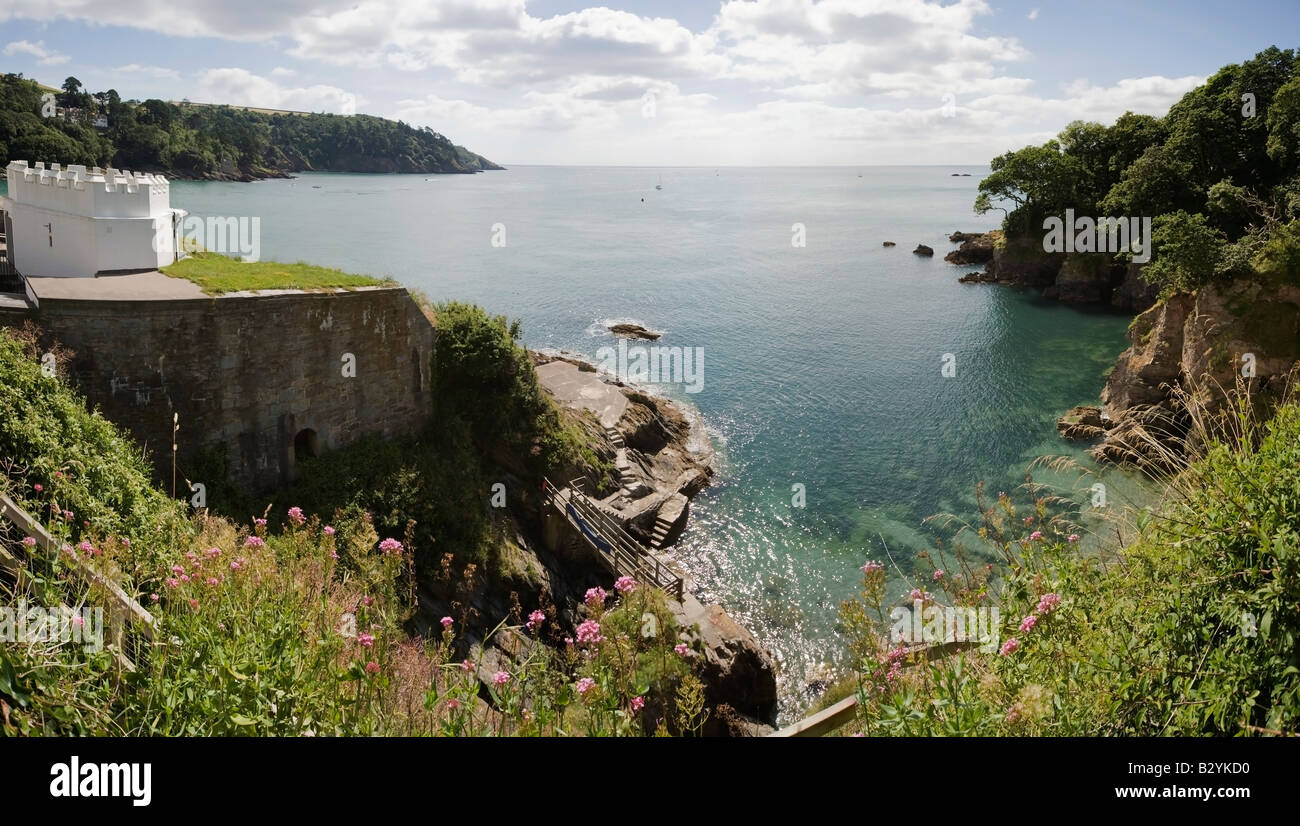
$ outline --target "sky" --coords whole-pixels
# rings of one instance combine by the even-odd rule
[[[1049,139],[1073,119],[1109,122],[1127,110],[1158,115],[1221,66],[1245,60],[1268,46],[1300,47],[1299,0],[1240,0],[1222,5],[1195,1],[925,0],[611,0],[608,6],[554,0],[7,0],[0,9],[0,68],[55,86],[74,75],[92,92],[115,88],[124,99],[158,98],[390,117],[433,129],[499,163],[657,166],[983,164],[999,153]]]

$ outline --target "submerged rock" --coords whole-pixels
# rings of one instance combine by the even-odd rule
[[[884,247],[892,247],[896,246],[896,243],[892,241],[884,241],[882,245]]]

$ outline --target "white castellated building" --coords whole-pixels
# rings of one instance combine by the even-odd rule
[[[26,161],[11,161],[7,168],[8,197],[0,197],[0,208],[4,213],[9,262],[25,277],[90,277],[105,273],[154,270],[176,261],[180,224],[187,212],[169,206],[169,183],[161,175],[70,165],[62,169],[59,164],[29,166]]]

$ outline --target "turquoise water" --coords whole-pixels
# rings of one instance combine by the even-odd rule
[[[916,167],[663,169],[522,167],[474,176],[375,176],[320,174],[249,184],[176,182],[171,203],[199,215],[261,216],[263,258],[300,260],[396,278],[437,298],[472,301],[522,320],[527,345],[588,354],[612,342],[603,327],[608,320],[633,320],[665,333],[661,344],[704,348],[703,390],[689,395],[670,385],[659,390],[697,406],[720,452],[718,483],[699,498],[677,557],[697,581],[703,599],[720,601],[780,656],[787,713],[797,707],[808,667],[838,656],[834,627],[837,603],[854,592],[864,557],[883,559],[886,546],[905,572],[933,532],[921,523],[934,513],[972,514],[975,482],[1011,492],[1035,456],[1071,452],[1055,435],[1054,417],[1073,404],[1096,400],[1105,370],[1124,347],[1125,317],[1067,307],[1010,289],[955,283],[965,269],[942,262],[949,231],[990,229],[994,222],[970,211],[983,168]],[[791,247],[794,223],[806,226],[807,247]],[[806,508],[791,506],[794,484],[806,486]],[[955,356],[956,376],[941,375],[943,354]],[[918,242],[936,248],[934,259],[910,254]],[[494,224],[505,225],[505,247],[493,247]]]

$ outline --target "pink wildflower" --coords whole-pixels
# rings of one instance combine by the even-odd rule
[[[32,486],[35,492],[39,493],[43,491],[43,485],[37,483]]]
[[[1076,543],[1080,540],[1080,536],[1076,533],[1073,533],[1068,536],[1068,541],[1071,543]]]
[[[379,549],[386,554],[399,554],[402,550],[402,543],[392,538],[387,538],[379,543]]]
[[[536,609],[530,613],[526,626],[526,627],[531,630],[541,625],[545,618],[545,614],[541,611]]]
[[[173,578],[168,578],[165,583],[168,588],[174,588],[179,587],[180,583],[179,579]]]
[[[688,656],[690,653],[690,647],[685,641],[674,646],[674,652],[681,656]]]
[[[447,708],[451,710],[457,710],[460,706],[460,702],[455,698],[450,698],[447,703]]]
[[[178,576],[184,573],[184,568],[179,565],[173,565],[171,571]]]
[[[195,598],[189,600],[189,604],[192,610],[197,610],[199,606],[199,600]]]
[[[72,623],[79,628],[84,627],[85,622],[84,617],[79,614],[75,614],[71,619]]]
[[[93,556],[96,552],[95,547],[87,540],[83,540],[77,545],[78,549],[84,553],[87,553]]]
[[[215,587],[219,584],[219,580],[215,577],[209,577],[206,581],[207,585],[211,587]]]
[[[368,661],[365,666],[365,672],[368,674],[376,674],[380,671],[380,667],[377,663],[373,661]]]
[[[157,603],[160,599],[159,594],[155,593],[151,593],[150,596],[151,601]]]
[[[1000,654],[1005,657],[1019,649],[1019,643],[1017,639],[1013,637],[1004,642],[1000,649]]]
[[[934,572],[933,577],[935,581],[942,579],[945,573],[942,569],[939,569]]]
[[[203,552],[209,558],[215,558],[221,555],[222,551],[219,547],[210,547]]]
[[[181,574],[180,579],[181,582],[187,583],[191,581],[190,575],[186,574]]]
[[[1059,595],[1052,593],[1042,595],[1036,608],[1038,612],[1044,614],[1050,613],[1058,607],[1061,601]]]
[[[633,578],[629,576],[622,576],[617,579],[614,585],[615,589],[620,593],[625,594],[630,593],[635,590],[637,584]]]
[[[440,622],[444,629],[450,629],[454,623],[453,618],[449,616],[445,616],[441,618]]]
[[[1043,539],[1043,535],[1041,531],[1036,530],[1030,534],[1029,540],[1034,541],[1039,541]]]
[[[473,670],[473,665],[467,658],[461,662],[460,667],[463,672],[468,672]]]
[[[295,506],[288,509],[287,514],[290,521],[297,525],[301,525],[306,522],[306,517],[300,507]]]
[[[504,686],[511,678],[509,673],[505,671],[497,671],[493,676],[492,681],[495,686]]]
[[[1023,618],[1019,626],[1019,631],[1026,633],[1030,631],[1035,627],[1038,617],[1032,613]]]
[[[261,538],[254,535],[249,535],[244,542],[244,547],[260,548],[265,546],[265,541]]]
[[[584,601],[589,607],[603,606],[607,595],[603,588],[599,587],[595,587],[587,590],[585,596]]]
[[[254,523],[256,527],[266,527],[268,521],[264,518],[255,518]]]
[[[360,645],[368,648],[373,646],[375,637],[368,633],[363,632],[358,635],[357,640]]]
[[[593,620],[587,620],[580,624],[577,630],[577,640],[579,644],[597,644],[601,642],[605,639],[600,632],[600,627],[599,623]]]
[[[577,681],[575,688],[579,695],[584,696],[595,687],[595,681],[589,677],[584,677]]]
[[[332,536],[335,534],[335,530],[332,526],[326,525],[323,530],[324,535],[328,536]]]
[[[237,560],[232,560],[229,567],[233,571],[239,571],[242,567],[240,562]]]
[[[644,707],[645,703],[644,697],[640,696],[632,697],[631,704],[632,711],[640,711]]]
[[[34,537],[28,536],[21,539],[21,544],[30,549],[37,544],[37,540]]]

